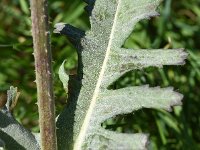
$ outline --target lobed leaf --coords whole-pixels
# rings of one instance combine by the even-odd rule
[[[11,111],[14,107],[16,104],[19,94],[19,92],[17,92],[17,88],[15,88],[11,86],[7,93],[7,102],[5,106],[1,109],[0,110],[0,119],[1,117],[0,126],[0,136],[2,141],[3,141],[5,149],[11,150],[15,149],[26,150],[24,149],[35,150],[39,150],[40,148],[38,142],[37,142],[35,137],[30,131],[26,129],[16,121],[12,115]]]
[[[164,65],[183,65],[187,55],[182,49],[173,49],[169,50],[159,49],[147,49],[133,50],[122,48],[125,41],[133,30],[136,23],[142,19],[146,19],[150,17],[158,15],[156,9],[161,0],[85,0],[88,4],[90,17],[91,29],[85,33],[79,29],[63,23],[55,25],[55,32],[67,35],[69,39],[77,49],[79,61],[78,66],[78,75],[76,79],[69,78],[69,86],[72,86],[72,90],[69,93],[69,104],[57,119],[57,128],[59,149],[69,149],[74,148],[75,150],[86,149],[93,149],[97,150],[104,149],[145,149],[148,142],[146,134],[124,134],[106,130],[100,126],[104,121],[117,115],[130,113],[143,108],[162,108],[168,110],[173,106],[181,104],[182,95],[176,92],[171,88],[164,88],[156,87],[152,88],[148,86],[130,87],[114,90],[109,90],[108,86],[125,73],[132,70],[145,68],[150,66],[161,67]]]

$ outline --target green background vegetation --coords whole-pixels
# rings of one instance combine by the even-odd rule
[[[164,0],[159,9],[161,16],[149,20],[145,20],[138,23],[132,35],[125,42],[124,47],[131,48],[178,48],[183,47],[190,54],[185,66],[166,66],[162,69],[152,68],[148,68],[141,71],[133,71],[126,74],[113,84],[111,88],[120,88],[128,86],[148,84],[151,86],[159,86],[163,87],[172,86],[180,93],[184,94],[183,105],[174,107],[171,113],[161,110],[143,109],[135,113],[124,116],[119,116],[104,123],[103,127],[120,132],[126,132],[130,133],[137,132],[143,132],[150,133],[151,148],[160,150],[179,149],[193,150],[200,149],[200,56],[200,0]],[[34,68],[33,50],[32,45],[30,12],[28,0],[0,0],[0,93],[5,95],[7,89],[12,85],[17,86],[21,94],[18,103],[13,113],[17,119],[26,127],[36,132],[39,131],[38,126],[38,115],[36,101],[36,90]],[[66,69],[75,72],[77,65],[77,58],[76,51],[64,36],[52,34],[52,51],[53,55],[54,83],[56,106],[56,112],[58,115],[66,103],[67,96],[62,87],[61,83],[58,79],[58,69],[63,60],[67,59]],[[88,14],[84,11],[85,3],[81,0],[49,0],[50,5],[49,8],[51,32],[55,23],[62,22],[68,23],[85,30],[90,29]]]

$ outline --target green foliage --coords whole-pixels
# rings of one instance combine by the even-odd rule
[[[7,102],[4,107],[0,109],[0,116],[1,120],[0,125],[0,136],[2,140],[0,141],[2,146],[2,144],[4,144],[3,147],[5,147],[7,149],[22,149],[39,150],[39,144],[36,139],[34,135],[28,130],[26,129],[16,121],[12,115],[12,110],[16,104],[18,98],[19,92],[17,92],[17,88],[15,88],[11,86],[7,93]]]
[[[64,90],[65,88],[66,93],[68,93],[68,88],[69,76],[66,72],[64,67],[65,61],[64,61],[60,67],[58,72],[59,78],[63,84]]]
[[[121,48],[125,41],[133,30],[136,23],[143,19],[158,15],[156,11],[159,1],[155,0],[144,1],[120,0],[116,1],[98,0],[87,1],[89,10],[91,27],[85,34],[72,26],[61,23],[55,25],[55,33],[66,34],[77,49],[79,58],[78,75],[76,81],[79,86],[73,86],[69,94],[69,103],[64,112],[58,117],[58,141],[60,149],[72,149],[73,146],[75,150],[84,149],[145,149],[148,141],[146,135],[142,134],[125,134],[108,131],[101,127],[101,124],[108,119],[121,114],[127,114],[142,108],[162,108],[169,110],[171,106],[179,104],[183,96],[175,92],[170,88],[150,88],[147,86],[132,87],[117,89],[108,89],[109,85],[124,74],[131,70],[142,69],[151,66],[161,67],[164,65],[178,65],[183,64],[187,54],[180,49],[163,50],[161,49],[142,49],[134,50]]]
[[[156,149],[199,149],[200,134],[199,129],[200,103],[199,99],[200,95],[199,91],[200,77],[200,55],[199,51],[200,31],[200,13],[199,8],[200,2],[196,0],[179,0],[181,1],[164,0],[159,11],[161,15],[150,20],[143,21],[136,25],[134,32],[126,41],[123,47],[132,49],[147,48],[159,48],[163,47],[170,48],[175,48],[184,47],[191,54],[185,66],[181,67],[165,67],[161,69],[148,68],[141,71],[137,70],[127,73],[109,87],[115,90],[127,86],[134,86],[146,84],[150,84],[150,87],[160,85],[161,87],[172,86],[184,95],[183,106],[174,108],[172,113],[159,110],[144,109],[133,114],[117,116],[115,119],[108,120],[102,124],[104,128],[115,131],[127,133],[134,133],[141,132],[150,133],[151,148]],[[36,95],[34,67],[32,52],[32,41],[30,29],[31,24],[29,11],[28,1],[22,0],[11,1],[3,0],[0,3],[1,12],[0,13],[0,61],[0,92],[4,94],[11,84],[19,88],[21,94],[16,107],[13,113],[17,120],[33,131],[38,131],[38,127],[37,122],[38,118],[36,100]],[[77,27],[87,30],[89,29],[88,17],[83,8],[85,5],[82,0],[69,0],[65,1],[59,0],[50,0],[50,18],[53,24],[61,21],[72,24]],[[67,58],[67,61],[65,65],[66,69],[72,71],[76,70],[77,64],[77,56],[75,51],[66,38],[52,34],[52,46],[54,63],[54,72],[58,72],[60,64]],[[55,74],[55,87],[57,115],[66,103],[66,94],[62,88],[62,84],[59,80],[57,74]]]

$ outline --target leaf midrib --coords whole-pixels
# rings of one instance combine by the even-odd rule
[[[121,0],[119,0],[117,6],[112,27],[111,32],[109,39],[108,46],[106,50],[106,53],[100,73],[96,86],[94,92],[89,108],[87,112],[82,126],[80,130],[80,132],[76,140],[76,142],[74,146],[74,150],[80,150],[83,142],[84,140],[85,135],[87,131],[88,125],[89,127],[89,122],[93,112],[99,92],[101,84],[103,79],[107,64],[110,53],[111,48],[116,26],[117,17],[118,15],[121,2]]]

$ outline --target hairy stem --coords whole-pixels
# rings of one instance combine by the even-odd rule
[[[36,73],[37,95],[38,99],[39,115],[39,121],[41,137],[41,149],[44,150],[56,150],[57,148],[55,124],[55,111],[53,90],[52,77],[51,55],[50,38],[49,32],[48,15],[48,5],[47,0],[31,0],[31,9],[32,27],[32,31],[34,46],[34,51],[35,63]]]

